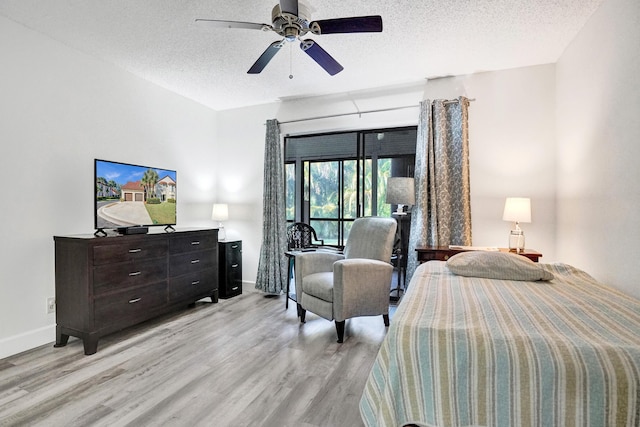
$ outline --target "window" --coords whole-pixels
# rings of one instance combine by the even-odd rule
[[[391,206],[385,203],[386,179],[391,176],[413,176],[417,127],[402,128],[321,134],[290,137],[285,137],[286,209],[287,221],[296,221],[308,223],[315,229],[319,239],[323,239],[326,245],[344,246],[353,220],[362,216],[390,216]]]

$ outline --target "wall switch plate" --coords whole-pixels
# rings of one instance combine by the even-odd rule
[[[56,308],[56,304],[55,297],[49,297],[46,302],[47,304],[47,314],[55,313]]]

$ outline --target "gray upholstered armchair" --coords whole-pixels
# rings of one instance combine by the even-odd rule
[[[353,223],[343,254],[326,252],[311,252],[298,255],[295,259],[295,278],[299,314],[301,322],[305,322],[306,309],[328,320],[335,320],[336,329],[339,343],[343,343],[345,320],[352,317],[363,316],[383,315],[385,326],[389,325],[388,313],[390,284],[392,278],[393,268],[390,262],[396,230],[396,222],[394,218],[368,217],[356,219]]]

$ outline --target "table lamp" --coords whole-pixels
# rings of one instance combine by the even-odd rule
[[[223,223],[221,223],[229,218],[228,213],[228,204],[214,204],[212,214],[212,220],[219,222],[218,229],[219,227],[218,236],[218,240],[224,240],[226,237]]]
[[[506,198],[503,215],[503,220],[515,222],[515,228],[510,231],[509,240],[509,250],[518,253],[524,251],[525,245],[525,237],[523,232],[519,226],[519,222],[527,223],[531,223],[531,207],[529,198],[514,197]]]
[[[396,215],[407,215],[403,210],[404,205],[415,205],[415,195],[414,178],[402,177],[389,177],[387,180],[387,184],[386,203],[398,205],[396,211],[391,214]]]

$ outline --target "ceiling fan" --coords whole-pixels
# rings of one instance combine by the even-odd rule
[[[322,67],[329,75],[334,75],[343,70],[342,66],[314,40],[300,38],[310,32],[316,35],[344,33],[373,32],[382,32],[382,19],[380,15],[340,18],[314,21],[309,20],[308,8],[297,0],[280,0],[272,10],[272,24],[205,19],[196,19],[196,22],[202,22],[218,28],[255,29],[265,31],[272,31],[284,38],[272,43],[263,53],[248,71],[248,74],[259,74],[282,47],[288,42],[300,41],[300,48]]]

